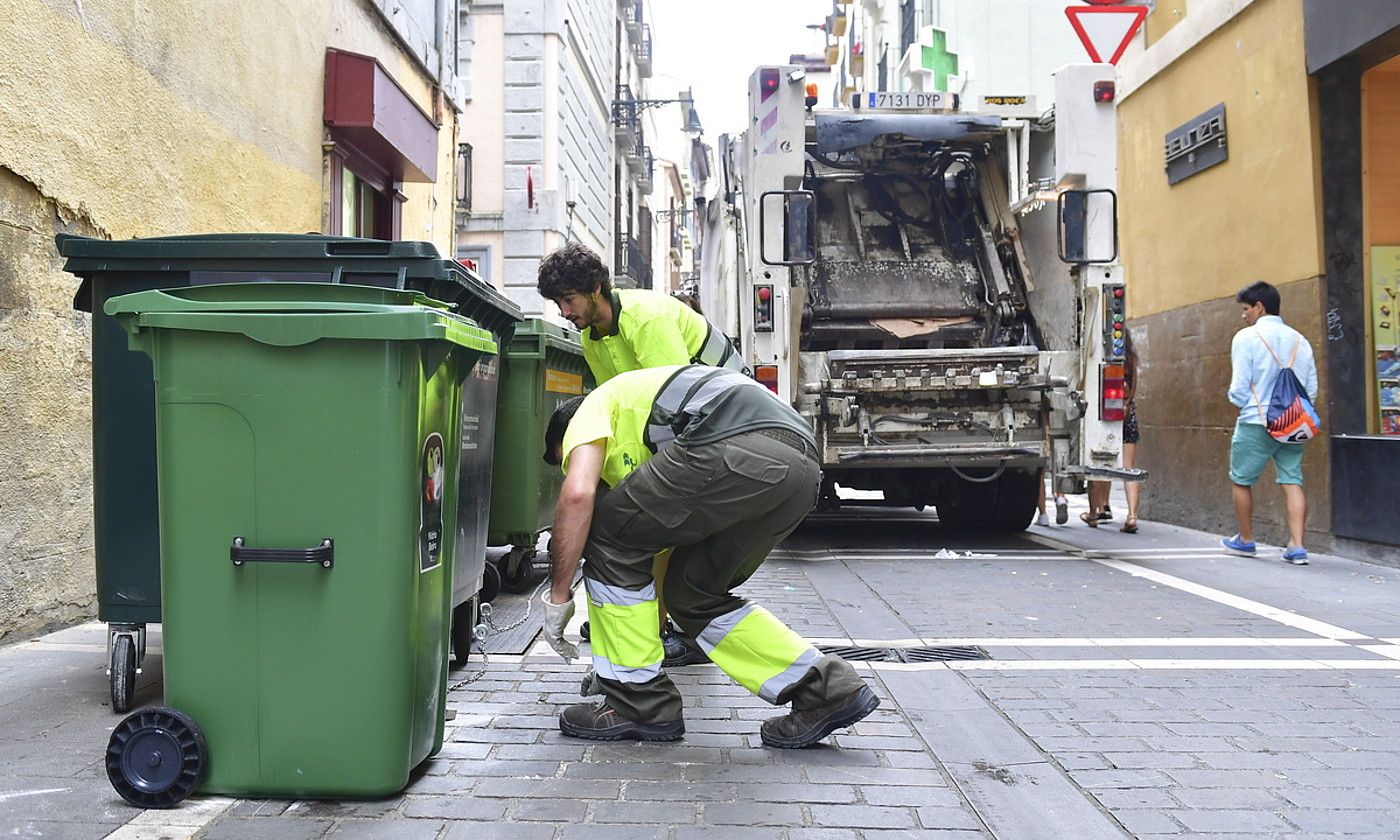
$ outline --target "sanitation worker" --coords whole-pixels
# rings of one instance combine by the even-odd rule
[[[559,717],[565,735],[596,740],[676,740],[684,734],[680,693],[662,669],[663,648],[655,632],[658,606],[651,559],[662,549],[675,546],[664,581],[672,617],[715,663],[741,685],[774,705],[790,703],[793,711],[761,725],[762,742],[775,747],[803,748],[867,716],[880,702],[847,661],[820,652],[763,608],[730,591],[754,572],[776,544],[796,527],[816,501],[820,470],[812,433],[802,417],[757,382],[734,371],[690,364],[617,374],[588,395],[560,405],[546,430],[545,459],[564,465],[565,477],[554,519],[551,589],[543,594],[546,640],[567,659],[578,652],[562,635],[573,612],[573,584],[582,556],[590,622],[593,666],[604,700],[567,707]],[[594,505],[600,481],[613,489]]]
[[[619,373],[646,368],[693,363],[746,371],[741,356],[728,338],[706,318],[674,296],[654,290],[613,289],[608,269],[597,254],[575,242],[548,255],[539,266],[537,290],[557,305],[562,316],[580,330],[585,359],[599,386]]]
[[[748,372],[739,353],[726,336],[693,308],[674,296],[653,290],[613,290],[608,269],[599,256],[581,244],[571,243],[548,255],[539,266],[537,290],[557,305],[562,316],[580,330],[585,361],[599,386],[620,373],[652,367],[697,363]],[[668,667],[705,662],[705,657],[693,643],[667,630],[665,597],[657,616]],[[655,558],[654,571],[656,579],[663,580],[669,557],[664,551]]]

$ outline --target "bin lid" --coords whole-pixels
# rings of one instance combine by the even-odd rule
[[[261,233],[222,233],[111,240],[60,233],[54,238],[60,254],[67,258],[63,269],[84,279],[74,300],[74,309],[92,311],[90,277],[104,273],[168,274],[170,283],[152,283],[170,287],[247,282],[310,282],[363,285],[417,291],[457,305],[459,311],[500,335],[525,317],[516,304],[455,259],[444,259],[431,242],[380,240],[312,234]]]
[[[364,287],[298,283],[272,284],[255,283],[215,285],[180,289],[141,291],[108,299],[103,311],[117,319],[132,336],[146,329],[176,329],[206,332],[239,333],[262,343],[278,346],[299,346],[325,338],[376,340],[442,340],[479,352],[495,354],[498,349],[492,335],[468,318],[449,311],[445,305],[416,292]]]
[[[565,327],[538,318],[529,318],[516,326],[514,332],[514,337],[541,342],[543,346],[582,356],[582,347],[578,331],[570,327]]]

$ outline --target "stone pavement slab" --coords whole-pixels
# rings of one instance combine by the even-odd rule
[[[971,538],[942,532],[931,516],[826,519],[795,534],[743,589],[805,635],[901,648],[922,639],[980,644],[993,658],[983,662],[860,665],[883,704],[871,717],[811,750],[781,751],[762,746],[757,726],[774,711],[707,664],[673,671],[686,702],[687,738],[672,744],[593,744],[562,737],[555,722],[561,706],[575,701],[584,662],[564,663],[551,653],[491,657],[454,672],[453,712],[442,753],[419,769],[403,794],[369,802],[194,799],[172,812],[139,812],[123,804],[107,784],[100,753],[116,717],[107,710],[101,627],[90,624],[0,652],[0,836],[105,837],[121,840],[240,837],[571,838],[774,838],[778,840],[870,840],[874,838],[1239,837],[1389,836],[1400,817],[1400,644],[1400,580],[1393,571],[1328,557],[1303,570],[1213,554],[1208,535],[1185,535],[1147,522],[1138,538],[1084,528],[1034,529],[1041,542],[1020,538]],[[161,661],[156,646],[138,700],[158,703]],[[1365,634],[1358,638],[1318,635],[1320,625]],[[1123,565],[1162,573],[1156,577],[1131,574]]]

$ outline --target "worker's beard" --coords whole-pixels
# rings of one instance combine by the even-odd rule
[[[596,328],[601,333],[600,325],[601,319],[599,312],[599,303],[596,295],[590,295],[587,299],[587,307],[585,311],[581,316],[584,323],[577,328],[581,331],[591,328]]]

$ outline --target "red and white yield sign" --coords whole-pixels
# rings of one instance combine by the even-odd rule
[[[1148,8],[1141,6],[1104,5],[1105,0],[1088,0],[1096,5],[1067,7],[1065,12],[1071,24],[1087,51],[1091,60],[1096,63],[1116,64],[1148,13]]]

